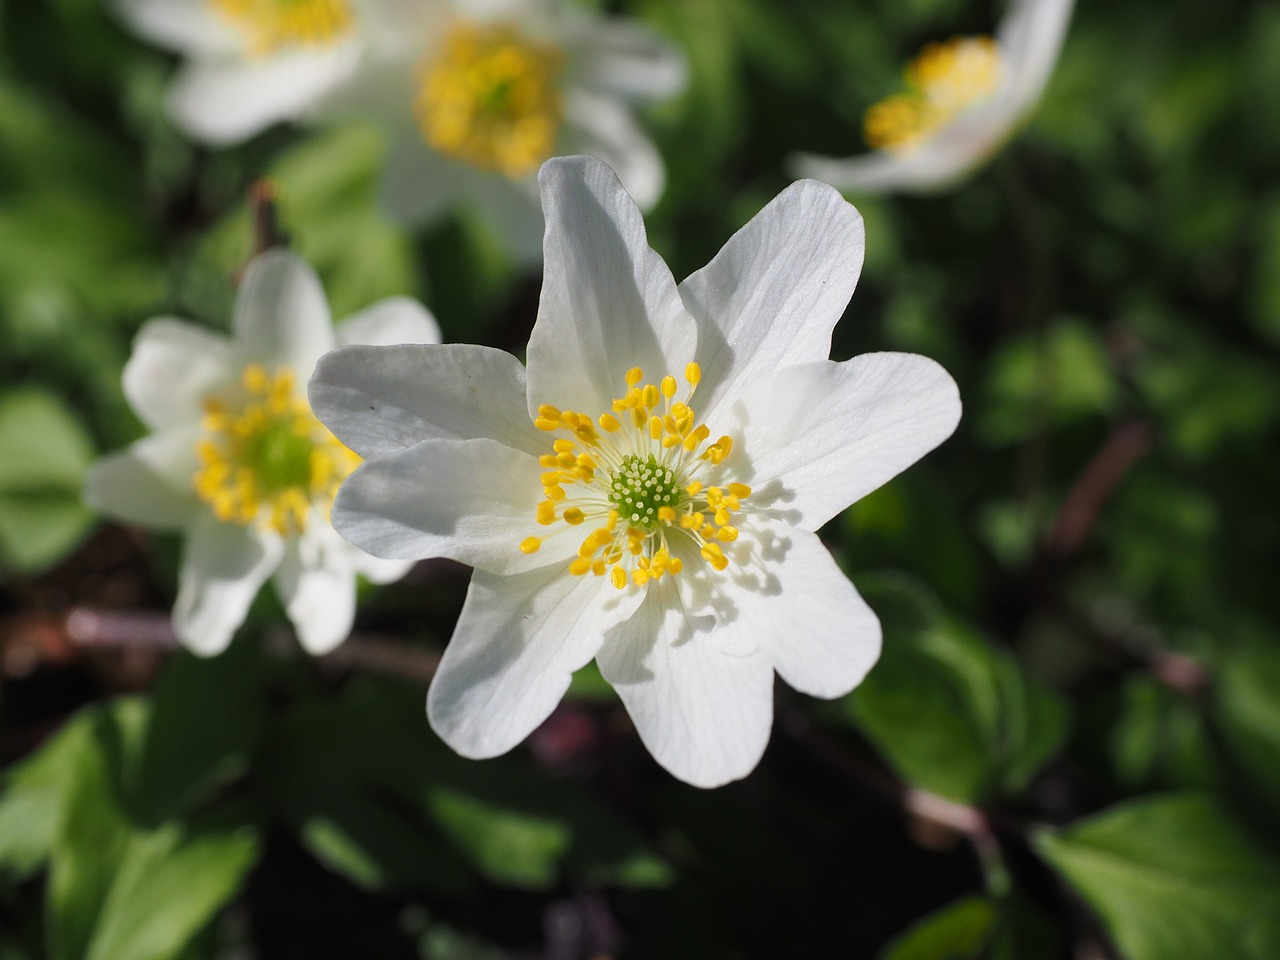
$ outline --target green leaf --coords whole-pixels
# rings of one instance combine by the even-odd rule
[[[573,837],[568,824],[561,820],[527,812],[514,805],[509,807],[486,802],[469,795],[445,787],[430,790],[428,802],[440,825],[470,857],[480,871],[493,881],[529,889],[545,889],[554,885],[559,872],[559,863],[570,847]]]
[[[1008,341],[993,358],[986,382],[987,396],[976,426],[981,436],[991,445],[1002,445],[1022,440],[1036,432],[1042,422],[1055,428],[1088,417],[1108,414],[1113,408],[1117,394],[1115,378],[1099,333],[1079,319],[1063,318],[1054,323],[1041,340],[1030,334]]]
[[[76,757],[72,778],[64,803],[52,851],[46,903],[51,960],[81,960],[86,955],[121,859],[131,843],[132,826],[124,814],[120,794],[120,780],[134,750],[145,715],[145,705],[135,701],[123,701],[109,708],[90,710],[91,734]]]
[[[1212,957],[1216,960],[1269,960],[1280,955],[1280,866],[1261,855],[1258,845],[1207,798],[1197,795],[1171,795],[1128,802],[1064,829],[1039,833],[1035,846],[1097,912],[1126,960],[1184,960],[1189,957]]]
[[[94,451],[86,433],[67,406],[53,394],[37,389],[25,389],[0,396],[0,563],[33,573],[57,561],[78,542],[92,524],[92,515],[80,504],[80,487]]]
[[[190,833],[175,824],[151,832],[132,835],[114,874],[114,878],[84,960],[113,960],[126,957],[132,960],[169,960],[177,957],[186,945],[206,926],[220,908],[231,899],[258,857],[256,834],[246,828]]]
[[[1253,787],[1261,791],[1270,801],[1264,805],[1273,813],[1280,802],[1280,655],[1272,644],[1264,640],[1234,651],[1221,661],[1212,690],[1212,714],[1221,731],[1226,750],[1241,768]]]
[[[92,750],[97,711],[81,712],[65,723],[59,731],[35,753],[8,771],[3,792],[0,796],[0,869],[19,880],[42,867],[48,859],[53,847],[66,800],[74,785],[84,756]]]
[[[175,960],[233,893],[256,858],[256,838],[244,827],[191,830],[175,822],[153,831],[141,830],[130,818],[123,801],[123,785],[133,777],[147,725],[147,705],[140,701],[122,701],[84,713],[85,734],[78,734],[72,776],[53,844],[46,905],[51,960]]]
[[[1066,735],[1066,709],[1055,695],[1023,674],[1012,656],[991,646],[971,628],[943,614],[933,596],[900,577],[859,578],[859,588],[880,617],[886,635],[881,660],[859,688],[846,700],[851,718],[905,780],[934,793],[964,803],[977,803],[998,790],[1018,792],[1059,746]]]
[[[264,718],[265,686],[260,643],[236,643],[216,658],[201,658],[182,652],[171,656],[157,686],[137,768],[129,790],[130,810],[142,823],[157,824],[202,802],[218,787],[243,774],[260,737]]]
[[[970,960],[978,956],[990,938],[997,913],[987,898],[970,897],[952,904],[922,919],[881,954],[882,960]]]

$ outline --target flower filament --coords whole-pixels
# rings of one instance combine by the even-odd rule
[[[263,58],[288,47],[316,48],[332,46],[349,34],[355,23],[348,0],[209,0],[213,10],[246,35],[249,54]]]
[[[584,414],[542,405],[534,424],[543,431],[562,434],[540,460],[544,498],[535,511],[538,525],[590,528],[568,568],[573,575],[609,575],[611,583],[621,590],[629,580],[637,586],[683,571],[680,546],[691,542],[701,559],[718,572],[730,563],[722,545],[738,539],[735,517],[752,491],[746,484],[707,485],[708,474],[731,454],[734,440],[726,435],[709,444],[710,431],[688,404],[702,375],[697,363],[686,367],[687,400],[675,400],[679,388],[675,376],[664,376],[659,384],[643,383],[643,370],[633,367],[626,375],[627,390],[594,421]],[[526,554],[538,551],[542,540],[531,536],[519,545]]]
[[[1001,78],[1002,62],[998,46],[992,37],[956,37],[945,42],[927,45],[905,69],[906,91],[886,98],[868,109],[864,117],[864,138],[871,148],[901,152],[909,151],[931,136],[943,125],[973,106],[988,99],[997,89]]]
[[[362,461],[338,440],[314,416],[304,398],[297,393],[293,370],[282,368],[272,375],[260,364],[248,364],[242,373],[243,400],[234,405],[219,397],[206,397],[202,437],[196,445],[200,466],[193,480],[198,497],[211,506],[218,520],[272,530],[283,535],[303,532],[312,507],[320,507],[327,515],[340,484]]]
[[[455,25],[443,41],[440,51],[424,65],[422,85],[414,107],[424,140],[432,148],[455,159],[514,178],[530,173],[552,154],[563,116],[557,80],[563,65],[563,55],[557,47],[530,42],[514,28],[505,24],[474,25],[463,22]]]

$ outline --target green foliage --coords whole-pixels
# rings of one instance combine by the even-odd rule
[[[967,898],[924,918],[890,946],[882,955],[883,960],[971,960],[979,956],[989,939],[997,915],[990,902],[981,898]]]
[[[957,378],[967,412],[953,439],[825,527],[821,534],[883,622],[884,654],[858,691],[826,707],[778,686],[776,730],[759,769],[744,783],[705,793],[672,782],[649,761],[615,695],[592,663],[574,675],[568,710],[508,758],[461,760],[428,729],[419,687],[381,676],[405,659],[422,678],[452,631],[466,575],[429,561],[402,584],[362,589],[358,629],[396,648],[392,659],[303,659],[280,633],[281,604],[267,587],[233,648],[213,660],[153,649],[176,590],[177,542],[116,529],[95,534],[79,493],[91,459],[140,436],[119,381],[136,329],[165,313],[227,328],[238,274],[256,243],[247,192],[262,177],[274,181],[281,232],[319,271],[337,318],[394,294],[418,296],[437,314],[447,339],[521,350],[536,311],[537,269],[523,270],[482,222],[463,213],[418,236],[393,223],[377,197],[386,139],[364,121],[278,126],[241,145],[210,149],[190,142],[163,112],[179,57],[128,34],[101,0],[0,4],[0,700],[0,960],[195,960],[246,954],[482,960],[515,955],[734,960],[779,956],[1055,960],[1088,952],[1098,929],[1123,960],[1280,957],[1274,905],[1280,897],[1280,598],[1270,579],[1280,552],[1280,190],[1280,12],[1274,4],[1076,4],[1066,45],[1045,97],[1007,148],[963,182],[935,196],[852,196],[867,225],[866,269],[831,344],[837,360],[873,349],[934,356]],[[864,109],[901,88],[903,63],[929,41],[988,32],[1006,5],[943,0],[581,0],[605,13],[636,17],[684,51],[690,82],[680,95],[639,112],[666,162],[667,188],[645,227],[678,279],[690,274],[787,183],[792,152],[859,153]],[[96,640],[72,631],[67,615],[82,606],[116,626]]]
[[[1193,795],[1175,795],[1131,801],[1060,831],[1046,831],[1037,838],[1038,849],[1102,917],[1126,960],[1178,960],[1191,956],[1212,956],[1239,960],[1261,960],[1280,952],[1280,918],[1273,908],[1280,895],[1280,869],[1259,850],[1257,844],[1208,799]]]
[[[928,593],[898,578],[860,579],[861,590],[885,624],[884,651],[879,665],[847,700],[849,715],[904,779],[948,799],[976,803],[1003,792],[1018,792],[1061,745],[1067,731],[1065,706],[1049,691],[1023,674],[1015,660],[954,618],[946,616]]]
[[[41,390],[29,389],[0,396],[0,566],[27,572],[39,571],[57,561],[85,535],[93,518],[80,503],[80,491],[88,465],[94,454],[93,446],[75,416],[57,396]]]

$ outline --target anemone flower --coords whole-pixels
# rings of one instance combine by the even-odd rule
[[[307,118],[323,98],[351,73],[359,60],[364,42],[360,7],[362,0],[109,0],[121,19],[137,34],[185,58],[167,94],[167,108],[175,123],[193,138],[217,147],[239,143],[278,122]]]
[[[320,283],[311,268],[291,253],[275,250],[260,255],[247,267],[236,303],[230,339],[179,319],[155,318],[141,328],[123,375],[124,392],[136,414],[153,432],[126,449],[98,460],[86,480],[85,500],[102,514],[147,527],[182,530],[185,537],[173,623],[180,642],[199,655],[216,655],[227,646],[262,584],[271,576],[302,646],[315,655],[331,650],[347,636],[353,623],[357,572],[378,583],[396,579],[408,569],[407,562],[376,559],[341,539],[329,523],[329,509],[338,486],[360,461],[313,416],[302,389],[318,358],[337,344],[382,344],[439,342],[438,325],[419,303],[405,298],[385,299],[334,328]]]
[[[384,205],[393,217],[408,225],[425,227],[461,207],[479,216],[518,259],[534,263],[541,252],[542,224],[535,177],[540,164],[553,155],[588,152],[610,162],[640,205],[650,207],[662,192],[665,174],[661,157],[633,116],[633,107],[676,94],[685,83],[684,61],[669,45],[635,22],[603,18],[571,0],[423,0],[415,5],[392,0],[367,0],[370,53],[327,105],[334,113],[378,119],[391,139],[382,185]]]
[[[910,354],[876,353],[837,363],[828,359],[831,333],[854,288],[864,258],[862,217],[831,188],[811,180],[793,184],[734,236],[710,264],[677,286],[664,262],[648,245],[640,213],[608,166],[593,157],[571,157],[546,162],[539,177],[547,224],[543,289],[525,366],[503,351],[473,345],[341,348],[321,360],[309,391],[316,414],[365,461],[340,489],[332,515],[339,533],[376,555],[395,559],[447,556],[475,567],[464,608],[428,694],[428,716],[438,734],[469,758],[500,755],[525,738],[556,706],[575,671],[594,658],[625,704],[647,748],[673,775],[709,787],[746,775],[756,764],[770,735],[774,671],[798,690],[829,699],[854,688],[879,655],[880,625],[814,532],[839,511],[885,482],[949,436],[961,407],[954,382],[936,362]]]
[[[995,37],[957,37],[927,46],[906,68],[906,90],[871,106],[864,118],[864,136],[873,153],[842,159],[806,154],[795,155],[788,166],[798,175],[818,178],[843,190],[869,192],[929,192],[947,187],[984,162],[1006,142],[1042,94],[1059,56],[1074,0],[1012,0]]]

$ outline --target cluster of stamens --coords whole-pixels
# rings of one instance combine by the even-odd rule
[[[323,47],[332,45],[349,33],[353,27],[354,20],[348,0],[208,0],[214,10],[246,35],[248,51],[255,56],[266,56],[286,47]]]
[[[218,396],[204,401],[203,435],[196,447],[200,466],[193,480],[197,496],[210,505],[218,520],[270,529],[282,534],[302,533],[313,506],[328,512],[341,482],[360,464],[360,458],[334,437],[312,413],[305,399],[297,393],[294,372],[284,367],[272,375],[260,364],[249,364],[242,373],[243,400],[234,406]]]
[[[459,22],[445,38],[439,51],[425,64],[422,85],[414,107],[424,139],[433,149],[466,163],[517,178],[529,173],[552,155],[562,118],[558,78],[563,65],[563,54],[555,47],[533,43],[509,25],[495,24],[480,26]]]
[[[934,133],[939,127],[967,109],[991,96],[999,85],[1002,66],[998,45],[991,37],[956,37],[944,43],[927,45],[905,70],[906,92],[896,94],[873,105],[864,115],[864,136],[869,147],[900,152],[909,150]]]
[[[702,559],[718,572],[730,563],[721,544],[734,542],[740,534],[733,520],[752,490],[744,483],[708,486],[702,476],[730,456],[734,440],[726,435],[709,444],[710,431],[688,404],[701,377],[699,365],[690,362],[685,373],[688,390],[686,401],[676,400],[678,381],[668,374],[658,384],[644,383],[640,367],[626,373],[627,391],[594,421],[586,415],[545,405],[539,407],[535,425],[544,432],[564,434],[553,441],[552,452],[540,458],[545,499],[536,508],[535,520],[542,526],[590,527],[568,569],[573,575],[607,576],[621,590],[629,580],[638,586],[682,572],[683,562],[672,548],[681,539],[695,544]],[[526,554],[540,550],[543,538],[529,537],[519,546]]]

